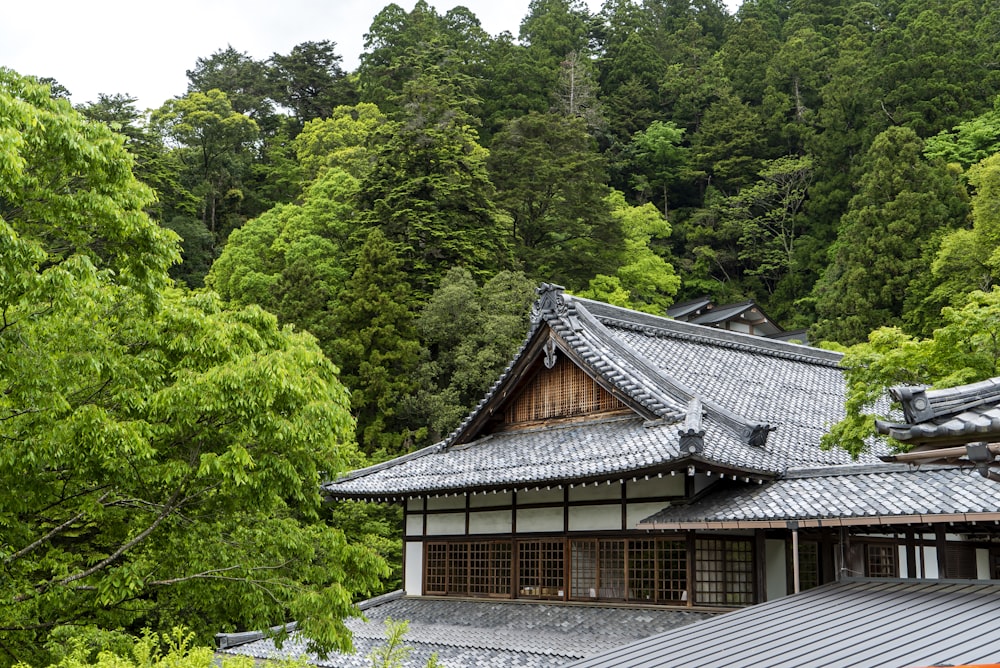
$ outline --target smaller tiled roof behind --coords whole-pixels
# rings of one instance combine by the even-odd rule
[[[929,581],[848,580],[736,611],[681,629],[650,637],[571,664],[566,668],[728,668],[739,667],[796,668],[820,666],[827,668],[906,668],[995,662],[1000,655],[1000,634],[990,632],[990,622],[1000,617],[1000,583]]]
[[[943,467],[910,468],[904,465],[876,465],[867,467],[851,466],[807,471],[788,471],[783,478],[759,485],[736,485],[711,493],[694,504],[669,507],[641,522],[639,528],[672,528],[677,524],[706,522],[747,523],[798,520],[859,520],[877,523],[885,518],[912,516],[998,514],[1000,510],[1000,485],[985,479],[969,468]]]
[[[432,599],[411,599],[395,594],[379,605],[365,607],[366,620],[352,619],[346,622],[354,635],[355,655],[335,654],[323,660],[307,653],[303,640],[294,633],[279,651],[270,640],[264,639],[222,650],[229,654],[251,656],[260,659],[305,658],[310,664],[340,668],[361,668],[372,665],[365,657],[374,648],[385,643],[385,619],[409,620],[409,628],[403,643],[413,649],[403,668],[423,667],[431,654],[436,652],[442,664],[450,668],[551,668],[642,638],[708,618],[710,614],[677,610],[571,605]]]

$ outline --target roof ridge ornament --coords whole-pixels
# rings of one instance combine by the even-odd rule
[[[535,290],[539,296],[532,308],[531,317],[531,322],[537,322],[543,319],[546,314],[553,314],[559,317],[564,316],[569,310],[564,297],[564,287],[556,284],[543,283]]]
[[[695,455],[703,452],[705,430],[703,424],[703,407],[701,398],[695,394],[688,402],[684,426],[680,431],[680,448],[682,455]]]

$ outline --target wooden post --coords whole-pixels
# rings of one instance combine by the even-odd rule
[[[800,591],[800,574],[799,551],[799,545],[797,523],[796,524],[792,531],[792,545],[793,579],[793,593],[798,594]]]

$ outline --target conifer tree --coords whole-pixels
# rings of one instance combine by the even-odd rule
[[[881,325],[900,324],[908,289],[918,276],[929,271],[932,251],[928,246],[938,229],[956,226],[964,221],[967,211],[964,195],[955,178],[939,163],[926,163],[921,156],[923,144],[912,129],[893,126],[878,136],[865,157],[859,190],[842,219],[837,240],[831,248],[830,264],[814,290],[819,321],[809,335],[812,340],[835,340],[849,345],[864,340],[870,331]]]
[[[339,304],[335,309],[337,336],[332,345],[334,359],[341,371],[341,379],[351,392],[351,408],[357,420],[357,440],[363,451],[377,459],[383,459],[403,453],[421,434],[410,429],[401,407],[416,388],[415,373],[421,354],[410,303],[411,293],[397,249],[376,227],[370,231],[358,254],[356,268],[339,297]]]

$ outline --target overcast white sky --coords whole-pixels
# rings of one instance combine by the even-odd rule
[[[98,93],[126,93],[138,98],[140,108],[158,107],[168,98],[186,93],[186,73],[199,57],[206,57],[229,45],[261,61],[276,53],[286,54],[298,43],[328,39],[337,43],[337,52],[343,56],[345,69],[354,69],[372,19],[390,0],[174,0],[168,2],[145,0],[28,0],[3,2],[0,23],[0,65],[24,74],[54,78],[71,92],[74,104],[96,100]],[[486,31],[494,35],[506,30],[517,36],[519,23],[526,14],[529,0],[428,0],[441,14],[456,5],[465,5],[477,15]],[[397,0],[397,4],[410,12],[415,0]],[[602,1],[588,0],[596,12]]]

